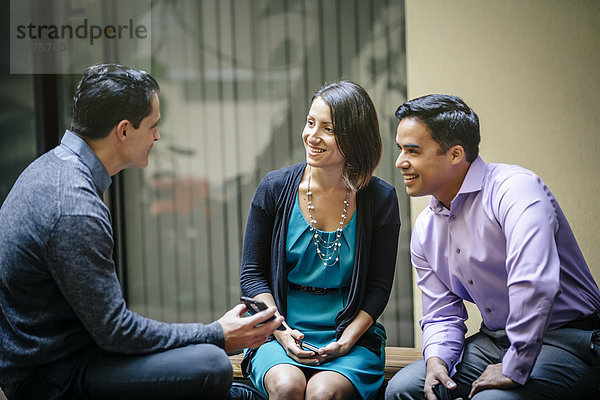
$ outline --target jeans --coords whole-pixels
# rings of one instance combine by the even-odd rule
[[[488,389],[477,393],[472,400],[525,400],[542,399],[546,400],[559,399],[582,399],[597,391],[600,386],[600,332],[569,328],[565,328],[545,332],[542,348],[527,382],[523,385],[513,389]],[[460,398],[467,399],[471,389],[472,382],[480,376],[488,365],[500,363],[510,344],[504,331],[491,331],[483,327],[478,333],[466,339],[463,357],[457,368],[457,372],[452,378],[457,385],[456,389],[451,391],[438,384],[434,392],[439,400]],[[425,361],[421,359],[398,372],[388,383],[385,396],[386,400],[399,399],[424,399],[423,389],[426,371]]]
[[[233,378],[232,366],[225,352],[218,347],[210,344],[197,344],[146,355],[127,355],[108,353],[98,349],[92,350],[75,359],[42,367],[24,381],[3,387],[8,400],[64,400],[87,399],[91,400],[122,399],[132,400],[139,399],[149,400],[154,399],[229,399],[229,391]]]

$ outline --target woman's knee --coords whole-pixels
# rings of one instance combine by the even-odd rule
[[[323,400],[340,400],[353,398],[352,397],[355,391],[353,384],[344,376],[335,372],[327,371],[323,372],[319,372],[309,379],[306,389],[306,399]]]
[[[307,386],[306,395],[306,399],[319,400],[333,400],[342,399],[346,397],[341,397],[341,391],[337,388],[332,385],[327,385],[321,384],[319,385],[314,385],[309,388]]]
[[[306,378],[303,372],[298,368],[294,366],[286,364],[281,364],[273,367],[265,374],[264,383],[270,399],[303,399],[306,387]]]

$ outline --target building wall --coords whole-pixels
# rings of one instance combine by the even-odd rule
[[[550,187],[570,222],[576,237],[596,280],[600,281],[600,247],[596,244],[600,233],[600,182],[598,175],[600,148],[598,129],[600,120],[600,0],[452,0],[406,0],[407,67],[408,99],[431,93],[448,93],[460,96],[479,114],[482,132],[481,154],[485,161],[519,164],[536,172]],[[428,203],[426,198],[411,199],[411,213],[413,220]],[[480,319],[477,308],[471,307],[469,326],[470,332],[479,327]],[[415,322],[421,317],[420,293],[415,289]],[[415,324],[415,341],[418,346],[421,342],[420,328]]]

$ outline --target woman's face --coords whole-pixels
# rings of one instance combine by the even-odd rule
[[[321,97],[316,97],[312,103],[302,135],[303,141],[306,151],[306,162],[313,167],[334,167],[339,168],[343,167],[345,160],[338,146],[335,134],[333,130],[333,122],[329,106]]]

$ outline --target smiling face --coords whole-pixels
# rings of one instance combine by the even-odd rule
[[[306,162],[313,167],[327,167],[344,168],[345,159],[339,149],[333,127],[333,122],[329,106],[321,97],[316,97],[313,101],[307,117],[307,121],[303,131],[302,137],[306,151]]]
[[[416,118],[408,117],[401,120],[397,129],[396,142],[400,150],[396,163],[396,167],[401,170],[408,195],[414,197],[432,195],[449,208],[450,203],[460,188],[463,179],[458,173],[459,169],[455,168],[457,152],[462,152],[461,146],[454,146],[442,155],[439,144],[433,140],[427,126]]]
[[[154,93],[152,97],[152,112],[140,122],[138,128],[134,128],[132,124],[129,124],[126,130],[126,159],[128,160],[127,167],[144,167],[148,165],[148,157],[154,142],[160,139],[159,131],[157,126],[160,119],[160,104],[157,93]]]

